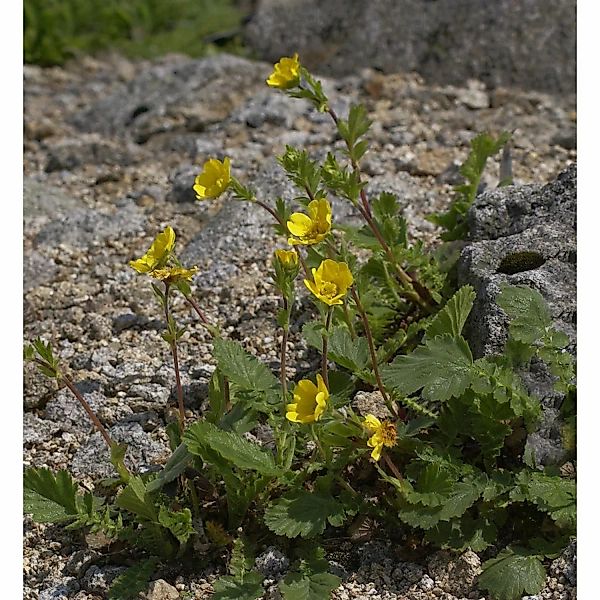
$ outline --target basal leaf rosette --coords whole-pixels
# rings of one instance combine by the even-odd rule
[[[299,381],[294,389],[293,398],[294,402],[287,405],[286,418],[293,422],[308,424],[318,421],[326,410],[329,397],[329,392],[321,375],[316,375],[317,384],[307,379]]]
[[[396,445],[397,433],[395,425],[388,421],[382,421],[371,414],[367,414],[364,420],[363,424],[368,431],[372,434],[367,443],[367,445],[373,449],[371,456],[375,461],[379,461],[384,446],[388,447],[392,447]]]
[[[198,200],[216,198],[226,191],[231,181],[230,166],[230,160],[227,156],[223,161],[213,158],[205,162],[201,173],[196,176],[193,189],[196,193]]]
[[[330,259],[325,259],[317,269],[312,269],[313,277],[313,281],[305,279],[304,282],[307,288],[312,292],[315,297],[329,306],[339,305],[343,305],[343,299],[354,280],[351,272],[348,266],[345,262],[337,262]]]
[[[287,222],[287,226],[288,230],[292,236],[288,240],[289,245],[312,245],[320,242],[331,232],[332,216],[332,211],[330,203],[324,198],[317,198],[309,203],[307,208],[308,214],[298,212],[292,214]]]
[[[267,85],[274,88],[285,90],[293,88],[299,85],[300,81],[300,71],[301,67],[298,52],[291,57],[282,57],[274,66],[274,70],[266,81]]]

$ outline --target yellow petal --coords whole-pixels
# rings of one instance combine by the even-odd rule
[[[381,426],[381,422],[378,418],[371,414],[367,414],[364,419],[364,423],[363,424],[369,429],[373,431],[374,431],[378,430]]]
[[[377,444],[371,453],[371,457],[376,461],[377,461],[381,458],[382,446],[383,445],[378,445]]]
[[[300,238],[306,235],[310,231],[312,226],[312,222],[310,218],[306,215],[302,213],[293,213],[287,223],[287,227],[289,232],[293,235]]]

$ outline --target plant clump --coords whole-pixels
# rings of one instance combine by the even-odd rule
[[[162,336],[170,349],[177,392],[178,420],[167,425],[172,455],[158,472],[134,473],[125,465],[127,446],[114,442],[54,356],[51,345],[39,339],[25,347],[25,358],[74,394],[104,437],[118,478],[91,491],[81,489],[66,470],[27,469],[24,476],[24,510],[40,522],[65,524],[68,528],[99,532],[126,547],[137,562],[114,582],[110,598],[127,600],[144,589],[156,566],[191,557],[198,561],[228,549],[228,573],[215,582],[215,599],[250,599],[263,596],[262,575],[253,567],[257,540],[270,540],[294,553],[296,561],[278,586],[284,600],[328,598],[341,581],[330,570],[323,543],[364,523],[419,540],[419,547],[490,552],[478,585],[499,600],[510,600],[539,591],[545,579],[544,559],[555,556],[576,531],[576,483],[555,468],[542,469],[525,450],[525,439],[542,415],[539,400],[527,392],[517,372],[535,358],[547,363],[557,390],[566,395],[570,446],[574,447],[574,367],[565,334],[555,329],[541,294],[522,286],[504,286],[496,300],[511,321],[503,354],[475,359],[462,331],[476,299],[472,286],[455,287],[450,264],[410,241],[397,197],[386,192],[370,198],[360,163],[367,150],[370,122],[363,105],[352,105],[346,118],[335,114],[321,85],[294,56],[279,60],[266,83],[289,96],[306,100],[330,118],[345,148],[319,162],[303,150],[289,146],[277,160],[298,192],[293,201],[258,198],[252,188],[234,177],[229,157],[209,158],[196,178],[194,189],[200,201],[225,196],[231,201],[248,202],[272,215],[274,231],[288,246],[275,251],[270,276],[281,306],[273,321],[281,333],[280,368],[274,372],[208,320],[192,291],[193,277],[202,277],[196,266],[182,265],[176,254],[176,232],[169,226],[157,235],[148,251],[129,266],[149,279],[165,323]],[[215,366],[208,390],[209,408],[193,423],[185,415],[177,345],[185,330],[174,318],[171,304],[177,295],[189,305],[212,337]],[[477,135],[461,172],[467,183],[457,187],[455,201],[445,214],[432,216],[449,243],[465,238],[466,210],[473,200],[487,159],[507,144],[508,136]],[[288,336],[298,308],[297,293],[308,290],[315,317],[301,328],[305,343],[321,355],[317,371],[295,382],[288,379]],[[337,224],[328,196],[348,201],[364,220],[360,227]],[[382,410],[359,414],[351,401],[359,390],[377,391]],[[273,439],[262,445],[246,434],[261,426]]]

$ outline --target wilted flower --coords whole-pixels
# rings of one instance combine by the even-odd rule
[[[348,266],[345,262],[337,262],[330,259],[325,259],[317,269],[312,269],[313,277],[314,281],[304,280],[306,287],[321,301],[330,306],[343,304],[343,298],[354,281],[352,274]]]
[[[157,235],[151,246],[144,256],[139,259],[130,262],[129,265],[139,273],[148,273],[165,265],[169,257],[169,254],[173,251],[175,243],[175,231],[168,225],[164,231]]]
[[[308,424],[319,420],[326,409],[329,396],[329,392],[320,373],[317,376],[317,385],[307,379],[299,381],[294,389],[293,398],[294,402],[287,405],[286,418],[293,422]]]
[[[316,244],[324,239],[331,229],[332,215],[331,205],[325,198],[319,198],[310,202],[308,206],[308,215],[301,213],[293,213],[287,223],[287,227],[289,231],[294,237],[288,239],[288,243],[293,245],[297,244],[308,245]]]
[[[285,90],[295,87],[300,83],[300,66],[299,57],[296,52],[293,57],[282,57],[274,66],[273,72],[266,81],[269,86]]]
[[[373,434],[368,440],[367,445],[373,449],[371,456],[376,462],[380,459],[383,446],[392,447],[396,445],[397,432],[394,424],[388,421],[381,421],[372,414],[367,414],[364,420],[364,426]]]
[[[195,178],[195,184],[193,188],[197,195],[197,199],[216,198],[222,194],[227,188],[231,180],[230,171],[230,159],[226,157],[222,162],[217,159],[211,159],[204,163],[202,172]]]
[[[151,277],[162,281],[166,283],[173,284],[183,281],[190,281],[198,270],[197,266],[189,269],[182,267],[164,267],[166,268],[156,269],[150,273]]]

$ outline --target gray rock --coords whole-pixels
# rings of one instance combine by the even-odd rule
[[[312,114],[309,104],[297,101],[282,94],[274,94],[271,89],[266,88],[230,116],[232,121],[243,123],[252,128],[259,128],[267,124],[274,125],[290,129],[295,119],[304,114],[308,113]]]
[[[180,168],[170,176],[170,188],[166,196],[166,200],[177,203],[186,202],[192,203],[196,201],[196,194],[193,189],[194,182],[196,177],[200,172],[201,168],[197,166],[188,165]]]
[[[546,185],[511,186],[488,191],[478,197],[468,216],[470,240],[491,240],[519,233],[542,223],[547,224],[553,223],[564,226],[566,234],[572,234],[576,227],[576,211],[577,169],[576,164],[572,164],[559,174],[555,180]],[[573,255],[572,262],[576,261]]]
[[[68,214],[54,219],[42,227],[35,239],[36,245],[54,247],[64,244],[80,248],[85,248],[95,244],[99,244],[107,240],[119,240],[124,239],[128,236],[141,235],[145,230],[146,218],[141,210],[133,202],[125,201],[120,203],[110,212],[101,212],[94,209],[80,208],[73,210]]]
[[[35,250],[24,254],[23,261],[23,287],[26,292],[34,288],[52,281],[58,270],[57,266],[54,260]]]
[[[45,414],[47,419],[57,424],[61,430],[76,433],[86,432],[91,430],[93,426],[85,410],[68,389],[64,388],[57,393],[56,397],[47,403]],[[110,425],[123,418],[132,414],[132,409],[117,398],[108,398],[94,385],[89,385],[84,382],[76,385],[86,400],[103,424]]]
[[[165,461],[169,453],[168,447],[164,444],[153,439],[150,433],[145,432],[139,423],[119,423],[109,428],[109,434],[113,440],[126,443],[128,447],[125,460],[126,465],[131,469],[139,470]],[[104,441],[99,433],[94,433],[89,439],[77,452],[73,458],[71,465],[72,472],[76,476],[84,476],[98,478],[115,477],[116,473],[109,459],[109,454]]]
[[[76,209],[81,207],[81,202],[66,193],[60,188],[42,183],[31,177],[25,177],[23,184],[23,213],[25,224],[30,228],[33,221],[46,220],[61,215],[65,215]]]
[[[62,140],[58,143],[51,145],[48,150],[48,160],[45,168],[46,172],[50,172],[62,170],[70,170],[88,164],[98,165],[102,164],[123,166],[131,164],[134,159],[133,155],[135,151],[126,146],[103,139],[96,135],[86,135],[76,138]]]
[[[106,593],[114,579],[123,572],[125,571],[125,567],[112,565],[102,566],[92,565],[85,573],[81,582],[82,586],[89,592],[102,594]]]
[[[134,79],[121,86],[112,94],[73,116],[71,121],[83,131],[130,136],[138,143],[144,143],[154,136],[171,131],[201,131],[212,124],[220,122],[227,117],[241,99],[238,90],[253,86],[268,76],[268,66],[224,54],[220,54],[195,61],[184,57],[159,63],[143,71]]]
[[[125,313],[120,314],[113,318],[112,326],[114,333],[119,333],[125,330],[130,329],[139,325],[143,320],[140,316],[130,311]]]
[[[25,370],[23,383],[25,392],[23,398],[24,408],[28,410],[44,407],[49,400],[56,394],[56,384],[48,379],[32,366],[27,366]]]
[[[469,213],[469,222],[472,241],[463,249],[458,266],[459,285],[472,284],[477,294],[474,307],[464,329],[475,357],[502,352],[507,336],[508,318],[495,302],[501,284],[526,285],[539,291],[546,301],[555,327],[569,336],[568,352],[576,354],[576,166],[572,165],[546,186],[513,186],[486,192],[477,198]],[[561,444],[558,412],[563,396],[553,389],[553,379],[542,362],[533,360],[527,371],[521,374],[527,390],[540,399],[544,413],[539,429],[528,437],[527,446],[538,465],[558,464],[567,456]]]
[[[529,0],[517,3],[507,0],[488,3],[477,0],[458,0],[454,2],[434,2],[426,0],[374,0],[367,2],[340,0],[262,0],[244,32],[245,41],[264,60],[274,61],[298,51],[305,66],[326,74],[344,75],[354,73],[361,67],[373,67],[387,72],[416,71],[436,81],[458,84],[473,76],[489,86],[507,85],[555,92],[575,93],[575,16],[575,0]]]
[[[279,579],[289,568],[290,561],[276,546],[270,546],[256,558],[255,565],[256,569],[267,578]]]
[[[78,576],[82,575],[87,570],[91,563],[99,557],[100,553],[92,549],[86,548],[87,549],[80,550],[71,555],[65,567],[66,571],[73,575]]]
[[[178,590],[163,579],[159,579],[150,583],[148,591],[146,594],[146,600],[176,600],[180,598]]]
[[[70,597],[80,589],[79,584],[75,578],[71,577],[66,577],[58,583],[40,591],[39,600],[69,600]]]
[[[49,440],[61,429],[60,424],[45,419],[41,419],[33,413],[28,412],[23,415],[23,444],[38,444]]]

